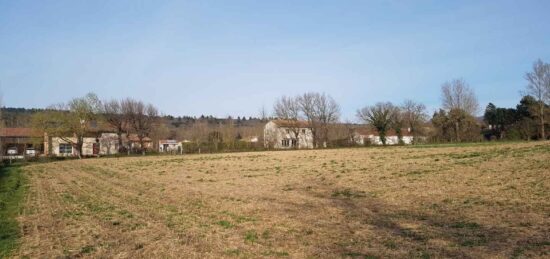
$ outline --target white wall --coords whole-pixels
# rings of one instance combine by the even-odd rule
[[[118,137],[116,133],[103,133],[99,138],[87,137],[83,139],[82,154],[84,156],[93,156],[93,146],[96,142],[99,146],[99,154],[102,155],[118,154]],[[57,156],[77,156],[77,151],[73,146],[71,154],[59,154],[59,148],[60,144],[70,144],[70,142],[76,143],[76,137],[64,138],[71,141],[69,142],[59,137],[52,137],[51,145],[52,149],[52,155]],[[97,142],[99,139],[99,143]]]
[[[180,143],[161,144],[159,141],[159,152],[175,152],[183,150],[182,148],[182,144]],[[167,147],[165,150],[164,145],[167,145]]]
[[[370,141],[371,144],[376,145],[381,145],[383,144],[379,136],[377,136],[370,134],[372,135],[356,135],[354,138],[357,144],[362,145],[364,145],[367,140]],[[399,144],[399,141],[398,136],[386,136],[386,145],[395,145]],[[404,136],[403,135],[402,140],[404,144],[412,144],[413,140],[413,136]]]
[[[289,128],[280,127],[272,121],[270,121],[265,125],[264,130],[264,146],[268,148],[283,149],[293,149],[291,142],[292,139],[296,139],[295,134],[293,130]],[[308,128],[300,128],[300,132],[298,135],[298,148],[302,149],[305,148],[313,148],[313,136],[312,131]],[[289,146],[283,146],[282,141],[286,139],[290,142]]]
[[[59,152],[59,148],[60,144],[71,144],[67,141],[66,141],[59,137],[52,137],[51,140],[51,145],[52,155],[59,156],[72,156],[76,155],[76,151],[73,147],[72,152],[73,153],[67,154],[60,154]],[[73,142],[76,141],[76,138],[65,138]]]

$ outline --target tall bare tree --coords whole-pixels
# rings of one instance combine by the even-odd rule
[[[442,104],[444,109],[448,111],[454,109],[458,109],[463,111],[470,115],[475,116],[479,109],[479,104],[476,97],[473,89],[462,79],[455,79],[451,81],[444,83],[441,88],[442,90]]]
[[[474,92],[463,79],[456,79],[449,82],[445,82],[441,87],[442,93],[442,105],[445,110],[451,114],[463,114],[474,117],[479,110],[479,104]],[[454,123],[454,128],[456,140],[460,142],[461,140],[460,127],[462,123],[461,118],[466,118],[463,116],[450,116],[455,119],[452,123]]]
[[[122,107],[120,101],[114,99],[109,101],[103,102],[102,108],[102,112],[105,120],[115,131],[118,136],[118,149],[120,153],[124,149],[122,139],[122,134],[127,132],[128,123],[126,118],[123,113]]]
[[[297,144],[294,148],[298,148],[299,144],[300,134],[302,125],[298,122],[301,117],[301,110],[299,101],[297,97],[291,97],[283,96],[278,99],[275,103],[273,108],[275,117],[288,121],[288,128],[293,134]]]
[[[275,103],[273,108],[274,112],[274,114],[277,118],[287,120],[298,121],[300,117],[300,106],[297,99],[298,98],[283,96],[282,97],[278,99]]]
[[[396,108],[391,102],[380,102],[372,106],[367,106],[357,111],[357,117],[361,120],[369,124],[377,130],[380,136],[380,139],[385,146],[386,142],[386,133],[391,127],[393,123],[395,118]]]
[[[309,92],[297,97],[298,102],[300,105],[300,109],[308,123],[313,139],[313,146],[318,148],[318,133],[317,129],[319,128],[319,122],[318,118],[319,116],[318,112],[316,108],[316,98],[318,93]]]
[[[419,135],[420,126],[427,121],[428,117],[426,112],[426,108],[424,104],[416,102],[412,100],[405,100],[401,107],[404,123],[410,130],[413,136],[413,142],[416,142]]]
[[[325,146],[328,142],[329,138],[329,125],[338,122],[340,115],[340,107],[332,97],[323,93],[324,94],[320,94],[316,93],[315,96],[315,105],[316,113],[318,117],[321,139],[322,139]]]
[[[546,63],[539,59],[533,65],[533,71],[525,74],[525,78],[528,82],[526,89],[526,94],[535,97],[538,103],[537,116],[539,120],[540,133],[541,139],[546,140],[545,131],[545,107],[550,101],[550,64]]]
[[[96,123],[100,116],[101,107],[101,103],[95,94],[89,92],[86,96],[72,99],[66,104],[60,104],[52,106],[44,112],[38,113],[33,116],[33,127],[45,132],[50,136],[56,136],[60,138],[71,145],[77,152],[78,157],[82,158],[82,148],[85,135],[90,132],[94,123]]]
[[[145,144],[145,138],[149,137],[158,118],[158,110],[154,106],[150,104],[146,104],[141,101],[137,101],[129,98],[122,101],[121,105],[123,113],[128,123],[132,130],[136,135],[140,143],[140,147],[142,154],[145,154],[146,149]]]
[[[297,138],[300,134],[301,130],[304,126],[297,122],[301,119],[305,119],[307,122],[307,127],[311,130],[313,141],[313,146],[318,147],[319,141],[323,141],[323,145],[328,142],[329,134],[329,125],[338,121],[340,116],[340,107],[332,97],[323,93],[312,92],[308,92],[301,95],[294,97],[283,96],[277,100],[273,107],[274,111],[274,116],[291,122],[295,122],[293,126],[289,128]]]

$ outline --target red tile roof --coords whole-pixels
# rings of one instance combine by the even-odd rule
[[[42,135],[40,131],[30,128],[0,128],[0,137],[42,137]]]

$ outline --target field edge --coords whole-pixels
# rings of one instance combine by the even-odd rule
[[[0,169],[0,258],[4,258],[13,254],[19,246],[21,234],[19,224],[17,220],[23,206],[24,200],[28,187],[28,178],[23,173],[20,166],[1,166]]]

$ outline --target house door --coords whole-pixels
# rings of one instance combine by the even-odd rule
[[[98,155],[99,153],[99,143],[93,143],[93,155]]]

